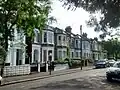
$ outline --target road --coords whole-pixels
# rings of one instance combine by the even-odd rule
[[[48,78],[32,81],[20,83],[4,86],[0,87],[0,90],[96,90],[97,87],[97,90],[120,90],[120,86],[119,83],[114,82],[112,83],[107,82],[105,76],[106,69],[94,69],[92,70],[86,71],[82,71],[70,74],[58,76]]]

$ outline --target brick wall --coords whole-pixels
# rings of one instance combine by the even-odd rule
[[[18,66],[5,66],[4,71],[4,77],[8,76],[12,76],[23,75],[30,74],[30,65],[20,65]]]
[[[64,70],[69,69],[69,68],[68,64],[56,64],[55,69],[54,67],[54,71]]]

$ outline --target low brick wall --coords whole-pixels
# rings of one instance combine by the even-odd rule
[[[4,77],[11,76],[23,75],[30,74],[30,65],[25,64],[27,65],[23,65],[13,66],[5,66],[4,71]]]
[[[69,69],[69,68],[68,64],[56,64],[54,70],[54,71],[65,70],[65,69]]]

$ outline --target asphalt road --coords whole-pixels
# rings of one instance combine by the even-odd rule
[[[70,74],[58,76],[48,78],[32,81],[26,82],[15,84],[4,86],[0,87],[0,90],[120,90],[120,85],[119,85],[120,83],[118,82],[114,82],[110,83],[106,81],[105,75],[106,69],[95,69],[87,71],[82,71]]]

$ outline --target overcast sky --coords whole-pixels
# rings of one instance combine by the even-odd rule
[[[86,20],[89,20],[89,13],[88,13],[84,10],[79,8],[77,9],[75,10],[77,11],[70,11],[69,9],[69,11],[63,7],[62,8],[62,3],[57,0],[53,0],[53,4],[52,7],[53,9],[50,15],[54,16],[57,20],[57,23],[54,23],[53,26],[56,26],[62,29],[65,29],[66,26],[71,26],[72,28],[72,32],[76,34],[80,33],[79,29],[80,25],[83,25],[83,32],[85,32],[89,35],[87,36],[91,38],[95,37],[98,37],[99,35],[99,33],[93,31],[95,30],[92,28],[88,28],[85,23]]]

